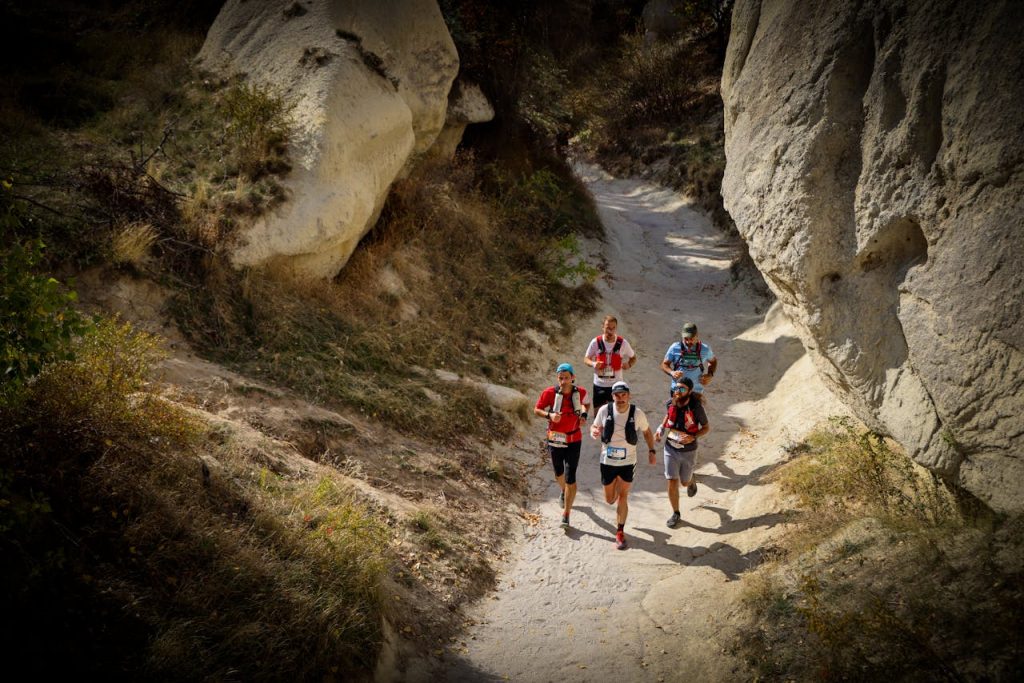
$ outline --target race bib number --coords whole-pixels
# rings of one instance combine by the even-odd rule
[[[552,446],[559,447],[563,447],[567,446],[567,434],[560,432],[549,430],[547,433],[547,441]]]
[[[611,378],[615,376],[615,370],[610,365],[606,365],[600,369],[599,376],[603,378]]]
[[[676,429],[669,429],[666,436],[667,440],[673,444],[673,445],[680,446],[686,445],[687,441],[683,439],[686,433]]]
[[[627,453],[625,447],[618,447],[606,446],[606,459],[612,461],[621,461],[626,459]]]

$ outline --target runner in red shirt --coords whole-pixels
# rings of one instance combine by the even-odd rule
[[[588,405],[586,390],[574,385],[574,369],[569,363],[562,363],[556,368],[557,385],[546,388],[539,397],[534,410],[535,415],[548,420],[547,447],[553,466],[556,481],[561,489],[560,502],[563,508],[561,522],[563,528],[569,528],[569,516],[576,493],[576,473],[579,461],[582,440],[581,425],[586,422]]]

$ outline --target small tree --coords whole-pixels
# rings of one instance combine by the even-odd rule
[[[45,246],[40,238],[24,238],[23,207],[14,194],[12,181],[4,178],[0,186],[0,404],[11,400],[26,381],[37,375],[45,363],[72,358],[71,344],[73,337],[82,333],[89,325],[72,306],[78,298],[76,293],[64,287],[54,278],[38,272]]]
[[[693,21],[696,25],[704,27],[704,35],[712,39],[719,62],[723,62],[729,38],[734,0],[684,0],[681,4],[680,13]]]

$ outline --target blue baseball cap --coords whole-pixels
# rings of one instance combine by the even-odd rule
[[[575,373],[572,365],[568,363],[562,363],[556,367],[556,374],[562,372],[568,372],[573,375],[575,375]]]

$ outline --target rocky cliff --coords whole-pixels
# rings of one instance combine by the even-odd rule
[[[432,147],[447,122],[449,92],[459,68],[458,55],[435,0],[333,0],[326,2],[276,2],[268,0],[228,0],[211,28],[199,56],[202,67],[227,76],[242,75],[249,81],[273,89],[296,103],[294,135],[289,149],[297,167],[286,180],[291,198],[280,209],[246,228],[232,259],[238,265],[270,265],[305,278],[332,277],[345,264],[360,239],[377,219],[391,183],[405,172]],[[458,144],[446,138],[446,148]]]
[[[803,341],[829,385],[871,425],[899,440],[917,461],[959,483],[998,511],[1024,510],[1024,397],[1024,228],[1024,52],[1019,47],[1024,21],[1024,4],[1010,0],[987,2],[876,0],[805,3],[794,0],[737,0],[722,85],[725,114],[727,166],[723,186],[724,200],[761,271],[799,329]]]

